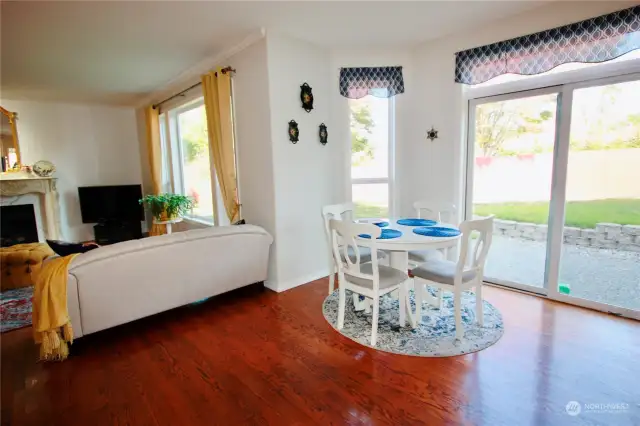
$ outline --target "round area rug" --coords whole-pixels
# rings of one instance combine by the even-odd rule
[[[465,332],[462,341],[455,339],[455,324],[452,292],[444,292],[442,311],[424,302],[422,313],[422,322],[413,330],[409,324],[408,318],[406,327],[399,327],[399,301],[388,294],[380,298],[380,308],[377,343],[374,349],[398,354],[427,357],[447,357],[475,352],[487,348],[499,340],[503,333],[503,322],[500,312],[488,302],[484,300],[484,326],[480,327],[475,320],[475,293],[465,291],[462,295],[462,318]],[[342,330],[337,330],[338,304],[338,289],[326,298],[323,304],[323,315],[332,327],[346,337],[358,343],[370,347],[372,314],[354,310],[351,292],[347,290],[347,299],[344,326]],[[415,312],[414,296],[411,292],[411,302],[413,311]]]

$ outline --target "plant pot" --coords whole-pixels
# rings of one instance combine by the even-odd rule
[[[164,211],[160,217],[156,217],[156,220],[159,221],[165,222],[166,221],[172,221],[178,219],[180,216],[177,214],[176,214],[169,216]]]

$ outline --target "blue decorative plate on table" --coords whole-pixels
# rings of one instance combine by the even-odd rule
[[[382,235],[376,239],[390,239],[397,238],[401,236],[402,236],[402,232],[394,229],[382,229],[381,234]],[[368,234],[360,234],[359,237],[369,239],[372,237]]]
[[[419,235],[435,237],[452,237],[460,235],[462,233],[458,229],[442,227],[435,227],[422,227],[413,229],[414,233]]]
[[[385,221],[376,221],[371,223],[381,228],[383,228],[389,226],[389,222]]]
[[[399,225],[408,226],[432,226],[437,224],[437,222],[432,220],[416,218],[408,218],[404,219],[400,219],[396,221]]]

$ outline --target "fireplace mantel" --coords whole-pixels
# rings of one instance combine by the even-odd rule
[[[51,177],[40,177],[20,172],[0,173],[0,197],[11,197],[20,196],[28,194],[40,194],[42,202],[41,218],[45,233],[46,238],[52,240],[57,240],[61,239],[59,212],[58,195],[56,185],[58,179]]]

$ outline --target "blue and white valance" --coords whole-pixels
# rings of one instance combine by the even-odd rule
[[[401,65],[392,67],[367,67],[341,68],[339,86],[341,96],[353,99],[358,99],[370,95],[382,98],[388,98],[400,93],[404,93],[404,84]]]
[[[479,84],[500,75],[510,73],[525,75],[544,73],[559,65],[572,62],[593,63],[609,61],[636,49],[640,49],[640,5],[631,8],[561,27],[456,53],[455,82],[469,84]]]

